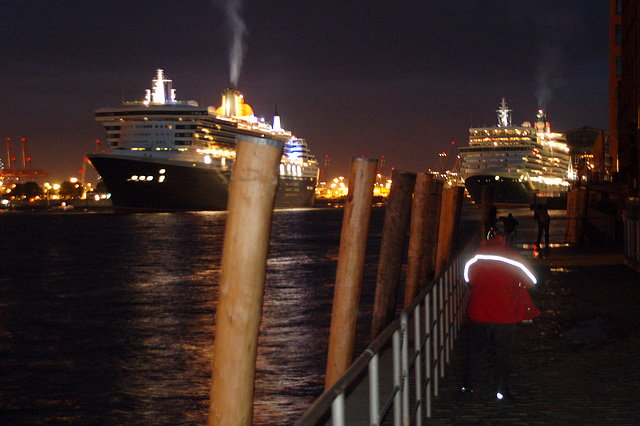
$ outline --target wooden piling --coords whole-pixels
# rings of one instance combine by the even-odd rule
[[[373,197],[373,186],[375,181],[377,165],[377,159],[355,158],[351,161],[349,180],[349,191],[345,200],[343,224],[342,228],[331,321],[325,386],[327,390],[347,369],[352,361],[355,343],[357,318],[359,306],[366,248]]]
[[[416,173],[393,171],[392,178],[392,184],[385,208],[385,216],[381,246],[374,304],[372,322],[372,339],[378,336],[393,320],[395,316],[397,302],[398,286],[400,278],[406,238],[410,217],[413,193],[416,180]]]
[[[565,241],[568,243],[580,243],[584,242],[585,228],[585,224],[588,208],[589,192],[589,188],[585,187],[581,187],[572,189],[567,195],[567,208],[565,234]]]
[[[437,256],[439,234],[442,205],[442,197],[444,185],[444,180],[434,180],[430,193],[427,222],[427,232],[425,242],[425,253],[423,262],[421,275],[427,282],[424,282],[424,285],[434,277],[435,273]]]
[[[435,178],[434,174],[424,173],[418,173],[416,181],[412,206],[406,277],[404,307],[408,306],[423,287],[433,276],[435,269],[440,212],[443,181]]]
[[[444,189],[442,197],[442,203],[436,265],[436,276],[442,272],[448,261],[455,250],[455,244],[461,211],[464,191],[463,187],[454,186]]]
[[[254,382],[259,325],[261,319],[267,256],[273,208],[278,179],[278,166],[282,153],[283,142],[262,138],[244,136],[237,146],[237,155],[231,178],[225,236],[221,265],[222,270],[216,318],[215,344],[208,425],[252,425]]]

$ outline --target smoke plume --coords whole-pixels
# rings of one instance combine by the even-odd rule
[[[548,10],[543,13],[533,15],[538,41],[537,46],[538,50],[536,72],[537,87],[536,96],[539,109],[546,109],[552,99],[553,93],[563,86],[566,62],[565,57],[567,48],[580,20],[578,13],[569,9],[568,6],[559,6],[554,10]],[[566,19],[570,15],[572,19]]]
[[[560,79],[562,60],[562,55],[559,49],[552,47],[543,47],[544,49],[541,53],[536,69],[536,78],[537,82],[536,95],[539,109],[546,110],[552,97],[554,90],[561,86]]]
[[[245,51],[244,37],[249,33],[241,15],[243,5],[241,0],[226,0],[225,8],[227,17],[231,32],[230,58],[230,79],[233,86],[237,87],[241,68]]]

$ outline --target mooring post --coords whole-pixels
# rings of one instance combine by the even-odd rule
[[[355,158],[351,162],[349,178],[349,190],[345,201],[343,223],[342,228],[331,321],[325,386],[327,390],[347,369],[352,361],[355,344],[357,317],[359,306],[368,234],[373,198],[373,186],[375,181],[377,166],[377,159]]]
[[[588,208],[589,192],[589,188],[585,187],[580,187],[572,189],[567,195],[567,221],[565,231],[565,239],[567,243],[580,243],[584,242],[585,224]]]
[[[443,190],[442,203],[436,266],[436,276],[442,272],[448,261],[455,249],[455,244],[461,211],[464,192],[464,187],[454,186]]]
[[[412,200],[416,178],[416,173],[393,171],[392,178],[392,184],[385,208],[385,215],[381,245],[372,322],[371,339],[375,339],[394,318],[396,310],[398,289],[404,252],[407,231],[409,225]]]
[[[275,140],[245,136],[237,144],[237,155],[231,178],[225,236],[221,264],[221,275],[216,320],[215,344],[208,425],[252,425],[254,382],[259,325],[261,319],[267,256],[274,202],[278,181],[278,166],[282,153],[283,142]]]
[[[416,179],[412,204],[410,226],[406,273],[404,307],[406,308],[417,294],[420,283],[425,244],[427,211],[429,195],[429,183],[433,181],[433,175],[425,173],[418,173]]]
[[[427,236],[425,240],[425,253],[423,262],[421,276],[428,282],[423,282],[422,285],[426,285],[435,275],[440,224],[442,209],[442,197],[444,185],[444,181],[436,178],[433,182],[429,197],[427,224]]]
[[[574,188],[567,193],[566,217],[565,228],[565,243],[576,243],[576,227],[575,208],[577,197],[578,189]]]
[[[418,173],[416,181],[412,206],[406,277],[404,306],[405,308],[410,304],[433,274],[435,269],[435,265],[441,201],[441,197],[443,182],[430,173]]]

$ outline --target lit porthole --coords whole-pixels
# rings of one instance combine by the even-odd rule
[[[130,179],[131,180],[136,181],[138,180],[138,176],[136,175],[132,175]]]
[[[141,181],[142,181],[146,180],[146,176],[142,175],[137,178]]]
[[[158,182],[160,183],[164,182],[165,178],[165,175],[161,175],[160,177],[159,175]]]
[[[153,176],[147,176],[146,180],[148,181],[152,181],[153,180]]]
[[[159,172],[159,174],[165,174],[166,170],[164,169],[160,169]]]

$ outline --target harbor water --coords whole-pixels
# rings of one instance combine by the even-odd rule
[[[193,425],[206,423],[215,332],[215,315],[226,212],[159,214],[127,214],[64,212],[54,213],[4,212],[0,214],[2,269],[0,276],[0,416],[3,424],[113,424]],[[291,424],[322,393],[330,318],[342,220],[342,209],[277,210],[274,216],[257,363],[254,424]],[[370,227],[356,353],[362,352],[368,343],[384,208],[374,208]],[[464,214],[460,234],[469,233],[477,211]],[[523,211],[517,218],[532,222],[531,212]]]
[[[226,212],[168,214],[44,213],[0,213],[2,272],[0,276],[0,369],[0,416],[5,424],[206,424],[215,330],[215,315]],[[341,209],[310,209],[275,212],[258,353],[254,424],[290,424],[323,390],[328,334],[342,218]],[[365,281],[375,281],[376,262],[384,211],[377,208],[372,217]],[[372,292],[364,292],[363,310],[372,304]],[[362,320],[363,336],[370,321]]]

